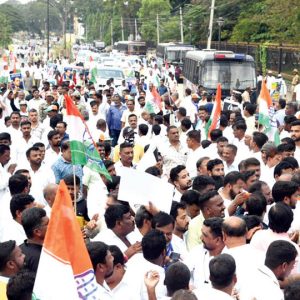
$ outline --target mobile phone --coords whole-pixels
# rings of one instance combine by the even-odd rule
[[[179,261],[180,257],[180,254],[175,252],[172,252],[170,256],[170,259],[174,262]]]

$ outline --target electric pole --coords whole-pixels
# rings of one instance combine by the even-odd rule
[[[47,0],[47,61],[49,61],[50,51],[50,36],[49,38],[50,32],[50,11],[49,13],[50,7],[50,0]]]
[[[113,21],[111,18],[111,25],[110,23],[111,27],[111,47],[113,47]]]
[[[124,41],[124,25],[123,16],[121,16],[121,23],[122,37],[122,41]]]
[[[182,11],[182,7],[180,7],[180,27],[181,39],[181,43],[184,43],[183,27],[183,18]]]
[[[159,26],[159,17],[157,13],[157,44],[161,43],[160,42]]]
[[[137,20],[135,17],[135,40],[137,40],[138,31],[137,28]]]
[[[207,45],[207,49],[211,49],[211,44],[212,34],[213,26],[214,12],[215,4],[215,0],[212,0],[210,15],[209,27],[208,38]]]

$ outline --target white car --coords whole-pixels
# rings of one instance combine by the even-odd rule
[[[115,87],[117,88],[122,85],[122,81],[125,80],[125,76],[123,70],[120,68],[108,67],[102,66],[98,66],[97,68],[96,79],[97,85],[101,91],[106,85],[106,83],[108,79],[113,78]]]

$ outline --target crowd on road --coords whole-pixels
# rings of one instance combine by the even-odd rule
[[[147,61],[136,59],[132,66],[135,77],[118,85],[112,77],[102,89],[83,71],[69,70],[70,62],[64,59],[46,65],[41,61],[22,63],[18,68],[23,77],[16,77],[10,82],[0,84],[0,299],[33,300],[33,288],[41,254],[59,184],[62,180],[68,188],[91,262],[97,283],[96,299],[152,300],[161,299],[190,299],[291,300],[300,299],[300,238],[300,82],[298,71],[294,70],[293,86],[294,95],[292,100],[282,98],[272,103],[273,116],[266,121],[275,123],[275,135],[264,121],[260,103],[272,79],[272,73],[258,77],[259,91],[232,92],[231,100],[237,104],[221,108],[217,116],[218,96],[208,93],[202,85],[193,90],[184,87],[184,94],[179,92],[180,69],[167,64],[159,68],[154,57]],[[108,176],[85,165],[74,164],[74,142],[71,136],[74,124],[68,121],[67,99],[71,99],[92,136]],[[138,206],[119,196],[119,188],[134,195],[134,187],[124,185],[127,168],[136,173],[136,182],[151,194],[146,182],[139,180],[139,172],[146,173],[172,188],[172,199],[160,198],[156,203],[150,202]],[[168,212],[160,203],[170,203]],[[81,260],[81,253],[76,253],[77,260]],[[63,299],[67,291],[60,290]]]

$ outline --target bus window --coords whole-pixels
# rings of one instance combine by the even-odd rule
[[[215,61],[206,61],[202,69],[201,68],[200,84],[208,88],[214,89],[220,81],[223,89],[239,89],[243,90],[248,87],[255,88],[255,71],[254,66],[252,62],[243,62],[243,63],[232,61],[225,61],[221,62]]]

